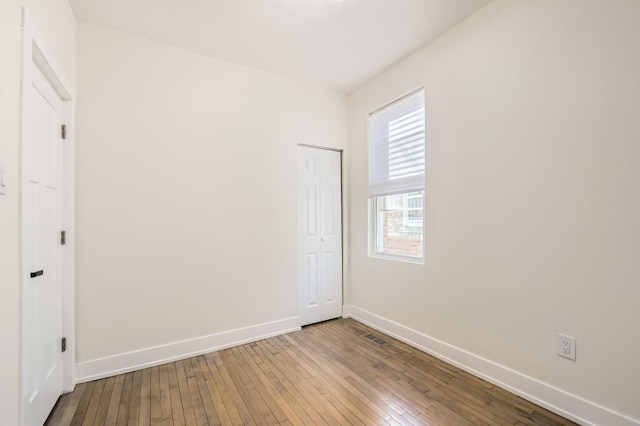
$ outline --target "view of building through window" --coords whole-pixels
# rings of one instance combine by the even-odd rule
[[[423,192],[415,192],[411,193],[375,197],[376,244],[375,252],[415,257],[419,258],[423,257]]]

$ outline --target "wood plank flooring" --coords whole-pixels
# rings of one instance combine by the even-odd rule
[[[75,392],[62,396],[47,425],[250,425],[254,424],[315,425],[569,425],[573,423],[437,359],[350,319],[338,319],[304,328],[302,331],[114,377],[78,385]],[[385,342],[374,341],[375,336]]]

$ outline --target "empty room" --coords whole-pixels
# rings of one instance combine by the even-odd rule
[[[85,425],[571,425],[640,426],[640,27],[639,0],[0,0],[0,426]]]

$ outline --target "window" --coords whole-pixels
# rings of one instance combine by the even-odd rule
[[[422,262],[424,258],[424,184],[425,162],[425,124],[424,91],[420,90],[404,97],[371,114],[369,118],[369,188],[370,210],[370,255]]]

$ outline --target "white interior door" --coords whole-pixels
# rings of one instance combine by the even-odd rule
[[[335,151],[299,146],[298,151],[298,274],[301,326],[342,316],[342,216],[341,189],[341,154]]]
[[[61,126],[63,107],[61,100],[42,73],[34,65],[28,93],[24,93],[24,102],[28,102],[29,114],[26,118],[23,139],[23,321],[23,409],[25,426],[42,425],[62,392],[63,385],[61,341],[62,333],[62,298],[60,228],[61,208]]]

